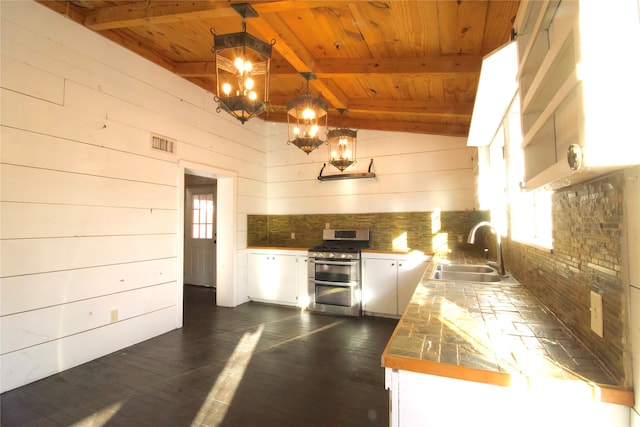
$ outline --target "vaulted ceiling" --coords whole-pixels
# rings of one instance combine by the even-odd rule
[[[310,82],[312,95],[320,95],[329,103],[329,127],[342,125],[354,128],[460,136],[468,135],[483,57],[509,41],[519,1],[495,0],[404,0],[352,1],[275,0],[271,1],[249,1],[260,16],[246,19],[248,32],[266,41],[274,40],[271,74],[269,109],[260,118],[267,121],[286,122],[285,104],[305,91],[306,83],[300,72],[313,72],[318,78]],[[75,1],[38,1],[46,6],[209,91],[216,93],[215,67],[211,29],[218,34],[240,32],[242,19],[230,5],[237,1],[109,1],[79,0]],[[338,109],[349,110],[341,116]]]

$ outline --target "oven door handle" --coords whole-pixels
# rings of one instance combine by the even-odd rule
[[[328,265],[344,265],[349,266],[358,264],[358,260],[348,261],[327,261],[315,259],[315,264]]]
[[[343,287],[348,288],[353,287],[357,287],[359,283],[355,282],[334,282],[317,280],[313,280],[314,283],[317,284],[329,286]]]

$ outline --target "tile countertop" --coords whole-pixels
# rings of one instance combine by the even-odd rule
[[[618,381],[605,371],[595,357],[578,341],[541,302],[514,279],[507,278],[497,285],[470,282],[430,280],[436,262],[431,262],[382,354],[382,365],[387,368],[404,370],[502,386],[522,386],[532,388],[540,386],[563,387],[575,398],[580,392],[586,399],[631,406],[635,403],[633,391],[620,387]]]

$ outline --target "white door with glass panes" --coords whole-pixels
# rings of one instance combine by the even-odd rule
[[[214,186],[204,187],[187,187],[186,190],[184,256],[184,284],[212,287],[216,286],[216,192]]]

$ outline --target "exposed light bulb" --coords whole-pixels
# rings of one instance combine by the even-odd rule
[[[312,125],[310,133],[311,137],[315,137],[317,134],[319,129],[317,125]]]
[[[257,99],[257,95],[255,91],[251,91],[248,96],[250,100],[255,101]]]
[[[302,114],[303,119],[308,120],[312,120],[314,117],[315,119],[315,112],[311,109],[306,107]]]
[[[299,135],[300,131],[301,130],[297,127],[295,127],[293,131],[296,136]]]
[[[230,94],[231,90],[231,85],[229,83],[225,83],[222,85],[222,89],[224,93],[228,96]]]
[[[237,57],[234,62],[234,65],[239,72],[242,73],[244,70],[245,66],[244,61],[241,57]]]
[[[244,64],[244,72],[246,73],[250,73],[252,70],[253,69],[252,64],[250,61],[246,61]]]
[[[247,78],[244,83],[246,89],[251,91],[254,87],[255,83],[253,79],[249,78]]]

